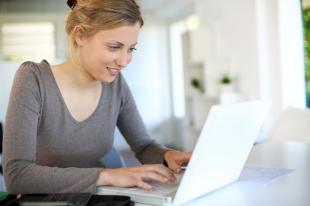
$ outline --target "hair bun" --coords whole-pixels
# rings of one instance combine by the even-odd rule
[[[77,0],[67,0],[68,7],[69,6],[72,10],[74,8],[77,2]]]

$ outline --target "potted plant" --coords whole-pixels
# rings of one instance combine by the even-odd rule
[[[191,85],[195,90],[201,92],[199,93],[203,93],[203,87],[200,80],[197,78],[192,78],[191,81]]]
[[[229,74],[225,73],[221,78],[219,82],[220,84],[220,93],[230,92],[234,92],[235,90],[235,84],[232,78]]]

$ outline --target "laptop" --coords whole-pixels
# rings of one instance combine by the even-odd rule
[[[271,105],[270,102],[258,101],[250,101],[248,102],[239,103],[228,105],[216,105],[211,108],[193,152],[191,159],[183,175],[177,177],[177,183],[167,184],[154,183],[153,189],[149,191],[134,187],[132,188],[124,188],[109,186],[102,186],[97,188],[97,194],[129,195],[135,202],[153,205],[183,205],[194,199],[207,194],[235,181],[238,179],[244,166],[258,134],[263,124]]]

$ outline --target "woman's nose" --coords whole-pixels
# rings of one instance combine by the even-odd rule
[[[121,52],[116,61],[117,65],[121,67],[126,67],[130,60],[130,54],[129,54],[126,52]]]

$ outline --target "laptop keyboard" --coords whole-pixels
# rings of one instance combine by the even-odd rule
[[[150,192],[159,192],[163,194],[167,194],[175,191],[176,190],[179,183],[180,182],[176,183],[168,183],[164,184],[156,182],[152,183],[151,182],[152,190],[151,188]]]
[[[44,201],[56,202],[59,201],[59,202],[63,201],[72,203],[76,206],[86,206],[92,195],[88,193],[80,193],[78,194],[51,194],[44,198]]]

